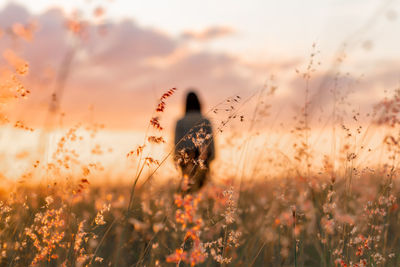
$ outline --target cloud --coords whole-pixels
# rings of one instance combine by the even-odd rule
[[[252,90],[261,88],[263,82],[272,74],[277,74],[279,88],[272,102],[275,111],[288,107],[278,119],[286,119],[292,116],[293,111],[290,107],[296,107],[295,112],[304,102],[304,81],[298,77],[293,78],[295,67],[302,62],[296,57],[274,55],[274,60],[247,61],[235,55],[203,49],[192,50],[187,44],[187,40],[205,41],[233,34],[233,30],[227,27],[212,27],[200,32],[189,31],[180,36],[173,36],[153,28],[143,27],[131,20],[126,20],[99,25],[89,22],[85,23],[86,37],[78,43],[66,27],[67,16],[60,10],[52,9],[38,15],[32,15],[24,7],[10,4],[0,11],[0,27],[6,34],[0,38],[0,52],[11,48],[21,57],[27,60],[30,66],[29,73],[24,82],[32,93],[28,100],[15,107],[15,116],[40,126],[46,115],[52,94],[57,87],[57,78],[65,67],[64,63],[68,54],[75,47],[60,104],[61,110],[67,113],[65,122],[73,123],[86,118],[92,118],[114,128],[144,129],[158,97],[166,90],[172,87],[179,89],[176,97],[171,99],[167,108],[171,120],[180,115],[184,92],[187,87],[197,87],[207,108],[234,94],[247,94]],[[360,79],[355,76],[343,76],[338,81],[341,92],[352,91],[347,99],[356,98],[357,105],[367,108],[378,102],[379,91],[398,85],[400,66],[395,61],[383,63],[378,67],[380,71]],[[311,110],[328,110],[332,101],[331,89],[335,79],[334,73],[315,73],[310,84]],[[8,30],[15,22],[26,23],[36,21],[37,27],[31,42],[10,35]],[[93,113],[89,112],[88,106],[94,106]]]
[[[231,27],[221,26],[214,26],[205,29],[201,31],[197,31],[189,30],[182,33],[181,38],[186,40],[207,41],[218,38],[224,37],[230,35],[234,33],[234,31]]]
[[[27,10],[20,6],[15,4],[9,4],[0,12],[1,16],[0,17],[0,24],[3,28],[7,28],[12,26],[12,24],[17,22],[24,23],[28,22],[31,16]]]
[[[35,20],[38,26],[31,43],[13,36],[6,36],[0,39],[0,49],[3,50],[17,45],[17,54],[29,62],[30,70],[26,83],[32,93],[29,99],[16,107],[18,111],[16,116],[23,117],[40,125],[40,120],[45,117],[52,94],[57,86],[57,78],[65,67],[64,62],[75,45],[75,51],[72,55],[64,90],[60,102],[61,110],[67,113],[66,120],[75,121],[89,116],[88,106],[94,106],[96,119],[104,121],[111,127],[124,128],[144,127],[160,94],[171,87],[178,87],[182,94],[187,87],[194,86],[198,88],[205,102],[211,105],[234,92],[255,88],[251,77],[242,73],[241,69],[246,68],[239,59],[227,54],[203,50],[191,51],[180,37],[174,37],[156,29],[143,27],[130,20],[124,20],[120,22],[110,22],[102,26],[106,33],[99,33],[99,26],[85,21],[85,38],[77,45],[71,33],[67,31],[66,24],[68,18],[60,9],[52,9],[42,14],[34,16],[23,7],[11,3],[0,12],[0,28],[6,29],[18,22],[26,23]],[[228,34],[233,31],[226,27],[214,27],[201,32],[201,38],[209,39]],[[172,100],[170,109],[175,111],[175,117],[179,114],[181,103],[177,100]]]
[[[322,71],[313,73],[308,84],[309,95],[308,96],[308,109],[309,119],[315,123],[327,122],[325,121],[332,118],[333,106],[336,96],[336,116],[347,121],[352,120],[354,114],[359,114],[364,121],[370,121],[370,116],[367,114],[372,114],[374,106],[383,100],[385,96],[391,97],[395,89],[399,87],[400,81],[400,65],[396,60],[376,63],[376,71],[363,74],[363,73],[355,71],[352,73],[343,73],[339,75],[328,71]],[[281,106],[286,104],[294,113],[301,114],[301,110],[305,104],[305,92],[307,85],[306,81],[298,75],[290,80],[287,87],[287,93],[282,97],[278,97],[275,106]]]
[[[157,56],[165,56],[171,53],[176,49],[178,45],[176,41],[167,35],[152,29],[145,29],[141,28],[133,22],[129,20],[125,20],[117,24],[112,24],[108,26],[109,30],[107,36],[96,36],[89,41],[88,48],[90,48],[89,55],[93,61],[99,64],[121,64],[125,65],[131,63],[139,63],[145,58]]]

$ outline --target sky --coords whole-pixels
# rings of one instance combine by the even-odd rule
[[[174,0],[166,2],[155,1],[107,0],[94,0],[90,1],[80,0],[41,0],[29,1],[5,0],[0,6],[6,6],[9,2],[18,3],[28,8],[31,12],[38,14],[52,7],[62,7],[67,14],[77,10],[88,17],[94,8],[100,6],[106,10],[105,18],[114,21],[120,21],[124,19],[132,19],[141,26],[154,28],[173,36],[178,36],[186,31],[200,31],[210,27],[223,26],[231,28],[235,33],[228,38],[207,45],[207,49],[227,50],[234,53],[239,53],[243,56],[268,58],[279,52],[280,56],[285,53],[304,53],[312,42],[319,42],[326,49],[330,51],[338,46],[347,37],[355,32],[371,19],[376,13],[383,13],[376,23],[367,30],[374,34],[379,33],[380,37],[386,39],[392,30],[379,20],[386,16],[396,16],[399,10],[398,1],[358,0],[347,1],[343,0],[336,0],[320,1],[316,0],[298,1],[288,0],[276,1],[253,0],[249,2],[224,0],[216,2],[211,0],[201,1],[188,1]],[[364,37],[368,39],[368,34]],[[389,43],[387,39],[383,41]]]
[[[400,0],[283,0],[279,1],[265,0],[241,1],[236,0],[200,1],[64,0],[2,0],[0,6],[0,75],[10,73],[21,58],[29,66],[27,74],[17,76],[30,93],[27,98],[0,105],[0,115],[5,111],[11,122],[20,121],[28,128],[36,129],[34,133],[17,133],[10,123],[6,129],[1,128],[0,150],[13,151],[18,158],[20,147],[10,147],[9,143],[34,147],[42,137],[41,129],[50,122],[63,130],[79,122],[105,124],[103,143],[114,146],[115,154],[125,155],[127,149],[141,142],[160,96],[167,90],[174,87],[178,89],[174,96],[168,99],[166,110],[160,119],[165,131],[165,138],[170,141],[176,120],[183,115],[185,93],[190,88],[195,88],[203,105],[203,111],[211,120],[217,130],[231,114],[232,97],[240,96],[242,100],[234,105],[236,120],[229,122],[223,134],[225,139],[217,137],[222,159],[229,159],[233,148],[247,140],[244,134],[255,134],[254,147],[276,151],[291,150],[293,137],[290,132],[299,120],[305,101],[306,83],[302,75],[313,57],[311,78],[308,84],[310,123],[313,127],[311,142],[325,153],[330,151],[330,129],[332,123],[349,125],[354,124],[353,132],[361,122],[367,124],[374,106],[387,97],[391,97],[400,83],[400,34]],[[33,28],[32,38],[22,38],[13,30],[18,23]],[[85,32],[78,37],[65,26],[71,21],[83,22]],[[52,94],[61,88],[56,95],[59,103],[56,116],[50,116]],[[366,138],[376,145],[380,143],[382,132],[376,131]],[[337,93],[337,118],[332,120],[333,100],[333,87]],[[50,138],[49,144],[56,148],[58,133]],[[233,147],[234,136],[240,140]],[[93,16],[96,10],[105,14]],[[11,163],[15,158],[6,156]],[[60,82],[64,73],[66,78]]]
[[[30,119],[34,126],[44,124],[39,119],[45,117],[49,99],[56,86],[56,76],[60,73],[67,54],[76,44],[60,107],[66,115],[65,120],[71,122],[84,118],[98,118],[112,128],[122,129],[126,128],[143,129],[147,122],[146,114],[150,114],[160,95],[169,88],[175,87],[179,89],[176,97],[170,100],[169,115],[172,121],[181,115],[184,94],[190,86],[198,89],[206,110],[230,96],[239,94],[245,97],[250,96],[273,78],[278,88],[273,100],[275,113],[279,112],[283,106],[292,111],[300,106],[299,100],[304,91],[304,82],[295,71],[306,69],[312,50],[312,45],[316,43],[316,71],[313,75],[311,93],[316,109],[327,105],[331,96],[329,91],[337,71],[343,73],[339,84],[344,88],[351,87],[351,94],[344,89],[344,94],[354,101],[357,109],[370,108],[389,91],[396,87],[399,81],[400,37],[392,33],[400,31],[399,15],[400,5],[398,0],[360,0],[296,1],[292,0],[274,1],[183,1],[79,0],[38,0],[32,1],[6,0],[0,2],[0,28],[7,29],[17,22],[26,23],[34,21],[38,24],[32,41],[14,40],[6,36],[0,40],[0,49],[13,49],[30,64],[29,73],[25,80],[32,92],[25,104],[15,107],[17,119],[25,114],[24,108],[42,114]],[[66,29],[65,23],[75,15],[88,24],[88,36],[77,43]],[[344,61],[339,70],[334,63],[338,56],[343,57]],[[99,18],[93,16],[93,12],[100,7],[105,13]],[[292,116],[289,111],[282,114],[282,121]],[[106,29],[102,35],[99,29]]]

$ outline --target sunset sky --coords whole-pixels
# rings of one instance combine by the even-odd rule
[[[28,98],[8,106],[11,120],[21,120],[29,126],[39,130],[45,124],[52,94],[57,86],[57,77],[63,70],[68,53],[74,50],[60,103],[59,113],[65,113],[64,117],[56,119],[57,125],[68,127],[79,122],[105,123],[107,131],[134,132],[139,133],[134,141],[131,135],[105,135],[104,140],[119,140],[122,153],[136,141],[141,140],[159,98],[168,88],[177,87],[177,94],[168,100],[166,111],[161,120],[166,130],[167,140],[171,136],[176,119],[182,116],[185,93],[189,87],[195,87],[204,105],[204,110],[217,127],[227,116],[226,112],[215,114],[210,109],[217,104],[222,111],[230,105],[224,101],[229,97],[239,95],[243,101],[236,106],[238,115],[244,115],[244,125],[250,127],[256,101],[260,100],[258,92],[266,84],[277,88],[276,93],[261,100],[268,107],[264,117],[257,117],[257,129],[274,131],[272,139],[283,150],[291,147],[290,138],[281,134],[293,128],[293,116],[298,115],[304,103],[305,82],[295,70],[302,72],[307,68],[311,53],[316,53],[310,85],[310,117],[313,127],[314,145],[325,144],[324,150],[329,151],[327,127],[332,121],[332,89],[336,84],[338,91],[338,113],[348,123],[354,123],[353,115],[357,113],[360,120],[366,122],[373,107],[385,97],[390,97],[400,83],[400,17],[400,1],[367,0],[247,1],[222,0],[218,1],[147,1],[113,0],[94,1],[74,0],[57,1],[41,0],[30,1],[12,0],[0,2],[0,49],[5,57],[0,60],[1,67],[9,68],[4,51],[10,49],[29,63],[29,73],[21,80],[31,92]],[[32,40],[14,37],[11,29],[15,23],[35,25]],[[72,20],[83,22],[85,26],[85,36],[79,39],[66,29],[67,22]],[[20,137],[28,143],[32,143],[41,136],[36,132],[32,138]],[[5,132],[4,137],[19,138],[13,132]],[[236,133],[243,133],[243,126],[236,126]],[[1,145],[9,145],[4,140]]]
[[[169,2],[120,0],[106,1],[51,1],[47,0],[21,1],[1,1],[0,8],[0,27],[6,29],[16,22],[36,22],[38,26],[32,42],[14,41],[3,37],[0,43],[0,49],[13,48],[31,64],[27,79],[32,93],[24,107],[34,112],[45,109],[54,86],[54,78],[60,70],[63,59],[72,46],[71,36],[65,28],[65,22],[78,12],[80,19],[88,23],[88,37],[77,45],[61,104],[61,110],[67,114],[66,121],[84,117],[101,118],[110,128],[143,128],[146,124],[145,114],[150,114],[160,94],[170,87],[177,87],[179,91],[176,97],[171,99],[168,116],[175,118],[180,116],[185,91],[189,87],[197,87],[206,109],[232,95],[249,96],[258,89],[273,75],[278,89],[272,101],[276,107],[287,106],[282,119],[286,119],[293,110],[300,105],[298,101],[303,89],[303,82],[294,71],[306,69],[313,42],[319,52],[315,60],[321,62],[312,80],[311,94],[315,106],[326,105],[332,80],[337,71],[350,74],[339,81],[345,87],[351,87],[352,93],[348,95],[349,100],[356,100],[356,109],[367,109],[385,95],[384,90],[392,90],[399,84],[400,37],[393,33],[400,32],[399,14],[400,6],[398,1],[359,0],[303,1],[203,1],[199,2],[174,0]],[[338,55],[337,51],[344,47],[346,57],[339,70],[332,65]],[[105,13],[99,17],[94,17],[93,12],[100,7]],[[41,115],[34,118],[32,124],[40,124]],[[99,33],[100,28],[106,32]]]
[[[4,7],[11,3],[17,3],[23,6],[36,15],[40,15],[50,8],[61,8],[68,14],[76,10],[80,11],[86,18],[90,18],[95,7],[102,7],[105,11],[104,20],[115,23],[127,19],[132,20],[141,28],[158,30],[172,38],[176,38],[187,32],[198,32],[217,27],[224,27],[232,30],[213,37],[226,37],[208,44],[201,44],[202,49],[227,52],[257,60],[260,56],[265,60],[282,60],[282,56],[291,57],[298,54],[303,54],[312,42],[317,42],[328,54],[349,37],[368,24],[368,28],[358,37],[366,41],[370,38],[380,38],[379,46],[387,48],[392,47],[391,53],[395,53],[392,34],[399,27],[396,20],[399,9],[398,1],[356,0],[349,1],[339,0],[332,0],[324,1],[310,0],[301,2],[292,0],[276,1],[270,1],[256,0],[248,2],[223,0],[216,3],[210,0],[198,2],[174,0],[166,2],[152,1],[140,2],[127,0],[97,1],[73,0],[69,1],[39,0],[31,1],[11,0],[3,1],[0,7]],[[389,23],[385,19],[394,22]]]

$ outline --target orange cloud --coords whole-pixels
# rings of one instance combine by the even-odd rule
[[[53,9],[37,16],[28,13],[26,9],[20,6],[10,4],[0,14],[0,27],[6,29],[17,23],[26,23],[32,20],[37,21],[37,29],[31,42],[27,43],[17,39],[19,55],[28,61],[30,68],[25,83],[32,93],[29,99],[15,107],[15,117],[33,123],[40,126],[48,111],[52,96],[59,86],[60,75],[68,68],[62,94],[57,96],[60,102],[60,111],[65,112],[64,123],[71,122],[91,117],[106,123],[109,127],[128,128],[143,127],[148,119],[144,114],[150,116],[155,102],[163,90],[173,87],[183,89],[196,85],[211,104],[236,91],[242,91],[254,87],[251,79],[238,71],[242,65],[238,59],[227,54],[187,50],[184,41],[178,37],[173,37],[155,29],[142,27],[130,20],[124,20],[120,22],[111,22],[101,26],[107,32],[99,34],[98,25],[85,22],[85,38],[76,45],[66,26],[68,19],[59,9]],[[205,30],[202,38],[209,38],[232,32],[227,28],[216,28]],[[3,51],[13,46],[15,39],[9,37],[1,39],[0,48]],[[180,105],[177,101],[170,106],[171,110],[179,111],[176,105]],[[70,65],[65,65],[66,57],[70,57]],[[88,106],[94,106],[93,111],[89,111]]]
[[[302,105],[304,82],[294,75],[294,68],[301,63],[297,58],[293,59],[287,56],[279,61],[276,55],[272,61],[247,62],[236,56],[220,52],[211,52],[205,49],[189,50],[185,40],[191,39],[204,41],[232,34],[233,30],[226,27],[212,27],[199,32],[186,32],[182,36],[174,37],[156,29],[143,27],[130,20],[126,20],[104,24],[100,33],[98,24],[85,23],[86,37],[77,43],[66,28],[67,17],[59,10],[53,9],[36,16],[32,15],[23,7],[16,5],[9,5],[0,12],[0,28],[6,32],[17,23],[25,24],[35,20],[37,27],[31,42],[5,35],[0,40],[0,52],[16,48],[18,55],[29,63],[29,73],[23,81],[31,93],[29,99],[14,107],[14,117],[41,126],[49,109],[52,95],[59,86],[60,75],[65,67],[65,59],[70,52],[71,59],[62,95],[58,96],[60,101],[60,111],[67,113],[63,123],[73,123],[84,119],[104,122],[109,127],[134,129],[146,126],[157,99],[164,90],[174,87],[181,89],[173,99],[167,109],[172,111],[172,117],[177,117],[180,111],[181,99],[184,89],[194,86],[199,89],[207,108],[236,93],[245,93],[261,87],[261,81],[275,72],[285,78],[276,82],[279,87],[272,104],[277,113],[284,107],[289,107],[280,118],[286,119],[292,117],[291,106],[296,106],[296,111]],[[351,88],[358,96],[367,95],[369,97],[359,97],[358,105],[369,108],[378,101],[376,97],[378,88],[391,89],[398,76],[396,64],[389,63],[381,67],[381,72],[368,76]],[[330,73],[319,73],[314,76],[310,85],[310,98],[314,109],[323,107],[328,110],[331,99],[330,91],[336,76]],[[357,78],[347,77],[339,79],[339,86],[343,87],[356,82]],[[321,87],[324,81],[329,82]]]

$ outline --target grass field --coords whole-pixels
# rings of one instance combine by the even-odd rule
[[[60,137],[51,159],[45,164],[37,161],[14,183],[2,188],[0,206],[1,266],[194,266],[396,266],[400,264],[399,200],[400,186],[398,182],[396,138],[388,136],[381,145],[387,160],[374,168],[357,163],[356,145],[350,146],[345,142],[334,163],[325,155],[321,167],[312,161],[315,156],[304,139],[310,133],[306,126],[295,129],[293,140],[301,145],[294,145],[294,164],[275,156],[260,165],[265,169],[279,166],[280,174],[264,175],[259,164],[254,165],[253,176],[244,175],[243,167],[226,177],[217,176],[213,170],[207,184],[198,193],[182,193],[189,180],[176,176],[156,177],[157,172],[168,160],[170,153],[158,160],[151,157],[152,149],[145,150],[148,145],[163,146],[163,137],[149,135],[143,144],[127,153],[126,159],[136,158],[127,179],[111,182],[106,177],[116,171],[100,163],[83,163],[73,148],[74,143],[84,142],[77,128],[72,128]],[[156,113],[163,114],[166,101],[175,91],[168,90],[161,98]],[[160,122],[154,117],[150,120],[149,127],[162,134]],[[244,153],[243,163],[249,164],[248,153]],[[225,167],[218,162],[211,167],[216,169]],[[99,154],[101,147],[97,145],[92,154]],[[344,129],[348,137],[350,129]]]
[[[204,44],[214,38],[235,33],[230,27],[216,27],[197,32],[188,31],[173,37],[157,29],[143,27],[132,20],[108,22],[100,20],[106,11],[101,8],[90,10],[93,21],[81,19],[78,11],[69,16],[56,10],[36,16],[42,19],[44,32],[35,22],[15,23],[0,30],[0,147],[0,266],[306,266],[337,267],[400,266],[400,187],[399,176],[400,134],[400,88],[386,88],[386,79],[398,80],[397,66],[375,59],[379,64],[372,66],[373,78],[365,81],[347,72],[346,49],[364,46],[362,52],[372,50],[374,42],[359,37],[384,14],[390,22],[396,19],[396,13],[379,9],[349,40],[349,48],[343,44],[330,62],[321,67],[319,45],[314,42],[306,59],[282,60],[280,70],[291,70],[282,74],[286,82],[280,95],[279,80],[271,73],[265,84],[256,89],[242,88],[243,95],[230,92],[230,86],[246,84],[249,72],[265,73],[263,61],[248,63],[247,59],[215,52]],[[182,173],[173,158],[174,144],[169,133],[175,120],[168,109],[179,110],[170,101],[186,88],[171,88],[154,97],[156,105],[144,120],[144,112],[148,77],[160,77],[163,86],[173,80],[177,71],[183,72],[181,81],[208,74],[215,88],[223,87],[230,94],[222,97],[211,88],[216,105],[202,112],[213,124],[217,156],[211,164],[209,177],[204,187],[194,192],[187,190],[191,179]],[[36,30],[40,39],[62,31],[65,54],[57,54],[57,68],[49,69],[41,76],[23,56],[33,42]],[[213,136],[209,133],[188,133],[200,152]],[[108,130],[95,115],[95,107],[109,122],[125,126]],[[146,120],[149,125],[135,132],[137,142],[132,146],[130,130]],[[7,10],[25,17],[29,11],[11,4]],[[87,98],[98,103],[89,107],[88,114],[81,114]],[[69,94],[65,103],[72,116],[63,111],[61,101],[66,90]],[[45,38],[34,44],[51,54]],[[47,61],[33,49],[30,56],[40,63]],[[200,168],[205,166],[203,158],[189,162]],[[113,53],[96,40],[108,40]],[[125,43],[126,32],[139,37]],[[349,60],[352,69],[358,70],[360,63]],[[104,75],[112,64],[115,76]],[[24,100],[33,95],[33,100],[26,108]],[[138,59],[126,57],[133,51]],[[132,65],[139,71],[130,73]],[[265,64],[268,70],[275,62]],[[137,112],[123,110],[128,106]],[[69,89],[68,80],[76,87]],[[30,84],[38,90],[31,92]]]
[[[127,211],[130,194],[129,185],[91,186],[85,184],[81,193],[76,193],[75,184],[26,187],[20,187],[11,192],[1,192],[1,266],[26,266],[37,263],[41,266],[150,266],[220,266],[398,266],[400,262],[399,210],[398,205],[399,186],[392,175],[382,171],[337,178],[336,182],[328,179],[284,177],[270,181],[243,183],[240,192],[234,181],[228,180],[223,183],[210,183],[198,194],[182,196],[177,193],[176,182],[145,186],[136,189],[131,208]]]

